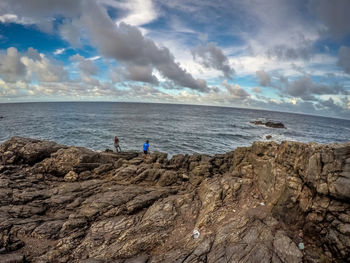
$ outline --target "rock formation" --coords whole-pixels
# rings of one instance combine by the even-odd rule
[[[275,122],[269,121],[265,122],[258,120],[259,121],[255,121],[249,122],[256,125],[265,125],[266,127],[277,128],[286,128],[284,124],[280,122]]]
[[[256,142],[250,147],[241,147],[232,152],[213,156],[201,155],[176,155],[169,159],[162,153],[154,153],[146,157],[137,153],[98,153],[84,148],[63,146],[53,142],[14,137],[1,145],[0,154],[2,162],[0,169],[0,262],[194,262],[345,262],[350,256],[350,143],[325,145],[290,142]],[[198,238],[193,238],[194,229],[200,233]],[[304,250],[297,249],[300,242],[304,243]]]

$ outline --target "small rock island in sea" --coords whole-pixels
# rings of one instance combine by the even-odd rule
[[[0,145],[0,188],[0,262],[204,262],[346,262],[350,257],[350,143],[321,145],[292,142],[255,142],[251,147],[240,147],[234,151],[213,156],[201,155],[176,155],[169,159],[162,153],[153,153],[146,158],[140,153],[95,152],[81,147],[69,147],[52,142],[18,137],[14,137]]]
[[[286,128],[284,124],[280,122],[276,122],[270,121],[264,122],[260,120],[256,120],[258,121],[251,121],[250,123],[254,124],[255,125],[265,125],[266,127],[275,128]]]

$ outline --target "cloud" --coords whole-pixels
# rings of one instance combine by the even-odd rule
[[[323,28],[323,31],[337,38],[342,38],[350,34],[350,18],[349,14],[350,6],[350,1],[346,0],[328,1],[330,0],[311,0],[310,5],[310,9],[315,12],[318,16],[323,22],[326,27],[327,28]]]
[[[69,58],[70,61],[74,61],[78,62],[78,67],[81,73],[87,76],[96,75],[98,71],[98,70],[93,61],[94,60],[84,58],[84,57],[78,54],[75,54]]]
[[[262,91],[259,87],[255,87],[254,89],[253,87],[253,92],[258,93],[262,93]]]
[[[151,22],[157,18],[158,16],[156,11],[155,10],[152,0],[130,0],[124,2],[119,5],[122,9],[126,10],[127,12],[126,16],[118,20],[118,23],[123,22],[127,24],[135,26],[139,26],[147,24]]]
[[[36,58],[31,58],[24,55],[22,56],[21,60],[26,67],[27,74],[26,79],[27,82],[30,82],[36,79],[37,81],[42,82],[56,82],[63,81],[68,78],[68,74],[63,67],[62,62],[54,61],[50,60],[41,53],[40,59]]]
[[[204,67],[209,68],[213,68],[222,71],[225,77],[231,79],[232,79],[233,74],[235,73],[234,69],[230,66],[228,58],[225,56],[221,48],[217,46],[216,45],[216,44],[212,42],[205,45],[207,46],[202,46],[200,45],[191,50],[194,59],[201,63]]]
[[[350,111],[348,106],[349,100],[347,97],[344,97],[343,100],[338,103],[335,102],[333,98],[330,97],[328,100],[320,100],[315,104],[315,108],[320,112],[325,115],[332,115],[336,117],[343,117],[348,118]]]
[[[310,76],[303,76],[291,82],[286,83],[284,91],[289,95],[293,97],[301,98],[305,101],[313,100],[317,100],[315,96],[317,95],[334,94],[341,94],[345,95],[349,93],[341,86],[336,85],[328,86],[324,84],[319,83],[315,83]]]
[[[265,70],[258,70],[260,71],[256,71],[256,74],[259,80],[259,85],[265,87],[273,85],[271,84],[271,80],[269,74],[264,71]]]
[[[12,47],[10,47],[9,49],[8,47],[6,54],[0,54],[0,77],[9,82],[14,82],[24,77],[26,73],[26,68],[22,61],[21,62],[21,57],[16,48]]]
[[[42,58],[37,50],[31,47],[29,47],[26,53],[26,56],[31,59],[34,60],[41,60],[41,58]]]
[[[341,46],[339,50],[338,57],[337,65],[343,69],[347,74],[350,74],[350,47],[342,46]]]
[[[206,84],[204,80],[194,79],[192,75],[183,69],[175,62],[175,58],[166,47],[159,48],[152,40],[144,37],[136,27],[121,23],[117,26],[113,23],[104,9],[100,8],[96,3],[90,2],[84,2],[84,11],[81,18],[83,23],[86,27],[92,43],[99,48],[100,52],[106,56],[129,63],[145,66],[150,65],[154,67],[165,77],[173,81],[175,84],[202,92],[209,92],[210,88]]]
[[[299,59],[308,60],[311,58],[312,51],[311,47],[311,43],[310,42],[307,46],[303,44],[296,48],[294,47],[290,47],[286,45],[277,45],[269,49],[268,49],[266,53],[269,58],[277,58],[281,60],[295,60]]]
[[[179,65],[170,51],[165,47],[158,47],[151,39],[145,38],[137,27],[126,24],[122,22],[117,26],[108,14],[106,9],[103,3],[110,3],[106,0],[101,2],[89,1],[72,1],[68,0],[56,1],[37,0],[29,2],[22,0],[4,1],[4,10],[8,9],[17,15],[23,17],[30,17],[34,19],[35,23],[41,30],[48,31],[53,30],[52,21],[48,21],[48,17],[63,16],[63,25],[59,30],[63,37],[71,43],[76,44],[81,38],[88,38],[90,43],[97,48],[105,56],[116,60],[141,66],[151,66],[155,68],[165,77],[174,82],[174,84],[201,92],[209,92],[210,88],[207,85],[205,80],[196,79]]]
[[[248,93],[237,84],[234,85],[232,84],[227,83],[227,82],[225,79],[222,83],[222,84],[227,90],[230,96],[230,98],[239,100],[243,100],[249,98],[250,96]]]
[[[65,52],[66,49],[64,48],[60,48],[62,49],[56,49],[53,54],[55,55],[59,55]]]
[[[157,77],[152,74],[153,71],[151,66],[148,65],[144,66],[136,65],[132,65],[128,64],[126,68],[126,72],[124,73],[124,77],[128,80],[136,81],[145,82],[156,84],[158,83],[158,81]]]
[[[64,69],[60,62],[50,60],[42,54],[39,54],[38,51],[32,48],[28,48],[27,52],[20,54],[15,47],[9,47],[6,54],[0,54],[0,77],[4,80],[8,82],[15,82],[19,81],[30,82],[35,80],[39,81],[48,82],[54,82],[61,81],[67,78],[67,73]]]
[[[18,21],[18,17],[14,14],[3,14],[5,15],[1,15],[0,18],[0,22],[3,23],[11,23],[16,22]]]
[[[81,26],[78,24],[80,23],[79,20],[77,20],[65,19],[58,29],[60,34],[64,40],[68,41],[72,46],[77,47],[81,47],[81,28],[80,30]]]

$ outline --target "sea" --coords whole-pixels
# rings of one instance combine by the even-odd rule
[[[176,154],[191,154],[196,153],[212,155],[231,151],[240,146],[249,146],[255,141],[267,141],[266,136],[271,134],[273,141],[280,142],[287,140],[291,141],[325,143],[345,142],[350,140],[350,120],[262,110],[223,107],[188,105],[140,103],[108,102],[47,102],[43,103],[8,103],[0,104],[0,144],[14,136],[20,136],[41,139],[51,140],[64,145],[80,146],[99,151],[114,148],[113,144],[114,136],[118,136],[122,151],[142,151],[144,141],[149,139],[151,152],[158,151],[168,153],[169,157]],[[250,123],[256,120],[281,122],[285,125],[286,129],[271,128]]]

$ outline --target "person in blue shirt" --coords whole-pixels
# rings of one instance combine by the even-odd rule
[[[145,154],[149,154],[149,140],[145,140],[147,141],[145,142],[143,147],[144,153]]]

